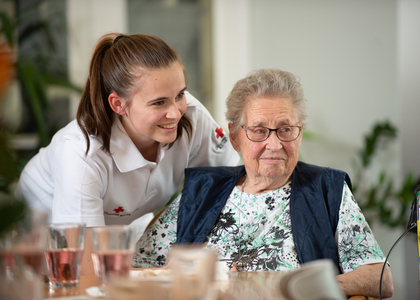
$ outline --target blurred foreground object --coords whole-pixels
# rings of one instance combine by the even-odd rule
[[[215,269],[217,258],[216,252],[212,250],[195,247],[190,247],[179,246],[171,248],[169,255],[169,262],[168,267],[172,270],[173,278],[173,300],[188,300],[205,299],[210,285],[212,284],[215,279]]]
[[[333,300],[345,300],[346,298],[342,291],[339,287],[336,278],[336,269],[334,263],[330,260],[326,259],[322,259],[302,264],[301,268],[294,270],[280,277],[279,284],[280,291],[285,298],[292,300],[322,300],[326,299]]]
[[[43,272],[45,268],[44,250],[45,246],[45,228],[47,219],[44,214],[36,212],[26,211],[24,205],[22,211],[16,209],[17,206],[24,203],[18,201],[10,202],[3,201],[0,212],[3,219],[7,214],[15,215],[19,211],[21,218],[15,222],[3,231],[0,237],[0,299],[39,300],[44,298],[45,294],[45,288]],[[7,211],[5,203],[9,205]]]

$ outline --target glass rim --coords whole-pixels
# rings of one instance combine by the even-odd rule
[[[86,223],[71,222],[67,223],[63,222],[64,223],[49,223],[46,225],[49,229],[49,227],[69,228],[84,227],[86,228]]]
[[[129,229],[130,230],[134,230],[134,227],[130,225],[114,224],[110,225],[100,226],[93,227],[89,227],[89,230],[94,231],[100,232],[103,231],[107,231],[111,230],[114,231],[125,230]]]

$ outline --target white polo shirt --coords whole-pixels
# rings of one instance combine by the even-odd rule
[[[239,160],[239,156],[231,145],[227,135],[211,116],[204,106],[190,94],[186,92],[187,108],[186,115],[191,119],[193,131],[191,142],[185,132],[169,151],[166,147],[159,147],[157,162],[150,162],[143,157],[129,137],[118,119],[112,127],[110,146],[111,154],[102,150],[102,139],[91,135],[89,153],[85,157],[86,141],[75,119],[56,133],[50,144],[31,159],[22,172],[15,195],[26,200],[33,209],[47,210],[50,214],[50,222],[85,222],[88,227],[116,224],[129,224],[136,219],[165,205],[181,184],[185,167],[236,165]]]

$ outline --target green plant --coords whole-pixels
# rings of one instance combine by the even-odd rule
[[[38,15],[40,5],[47,1],[30,1],[26,7],[19,7],[19,1],[14,1],[17,12],[15,16],[11,16],[4,12],[0,11],[0,46],[6,46],[13,51],[15,59],[12,63],[15,71],[15,78],[21,85],[22,101],[29,115],[34,121],[39,140],[38,146],[32,153],[36,152],[38,148],[48,145],[53,135],[58,129],[51,120],[51,102],[47,91],[50,86],[57,86],[76,91],[81,92],[80,88],[68,81],[66,72],[50,69],[50,61],[56,51],[54,38],[51,32],[53,20],[60,19],[60,15],[53,11],[42,19],[33,19],[28,15],[34,12]],[[18,153],[9,147],[10,136],[15,133],[5,126],[2,119],[3,114],[0,114],[0,236],[25,217],[27,206],[25,202],[15,200],[11,193],[11,186],[18,178],[21,170],[28,158],[24,155],[20,157]],[[21,53],[21,45],[27,41],[31,53]],[[5,64],[1,63],[0,70],[4,70]],[[42,36],[41,42],[38,36]]]
[[[408,220],[408,214],[413,198],[414,187],[420,183],[420,178],[415,179],[412,174],[408,174],[399,188],[394,182],[395,178],[390,177],[384,170],[381,171],[376,182],[369,184],[366,179],[366,173],[371,166],[372,161],[375,155],[381,150],[385,149],[397,136],[397,128],[388,121],[384,121],[374,125],[372,131],[365,136],[364,147],[359,152],[358,158],[355,163],[356,169],[356,175],[353,179],[353,192],[357,200],[360,207],[368,220],[377,219],[382,223],[390,227],[395,227],[402,226],[406,228]]]
[[[34,120],[39,138],[39,143],[38,148],[48,145],[55,132],[59,129],[51,121],[51,103],[47,91],[50,86],[56,86],[79,92],[83,91],[68,80],[66,72],[53,70],[50,66],[51,59],[56,51],[54,38],[51,32],[53,16],[43,19],[27,20],[30,13],[39,9],[39,5],[46,1],[34,1],[30,4],[17,12],[16,17],[12,18],[4,12],[0,12],[0,38],[3,37],[13,49],[18,49],[17,45],[21,45],[26,42],[30,45],[31,52],[22,54],[19,50],[16,50],[17,58],[15,65],[16,73],[16,77],[21,87],[22,99],[30,118]]]

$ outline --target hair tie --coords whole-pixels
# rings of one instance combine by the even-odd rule
[[[124,36],[122,35],[120,35],[116,37],[113,42],[113,45],[120,39]]]

